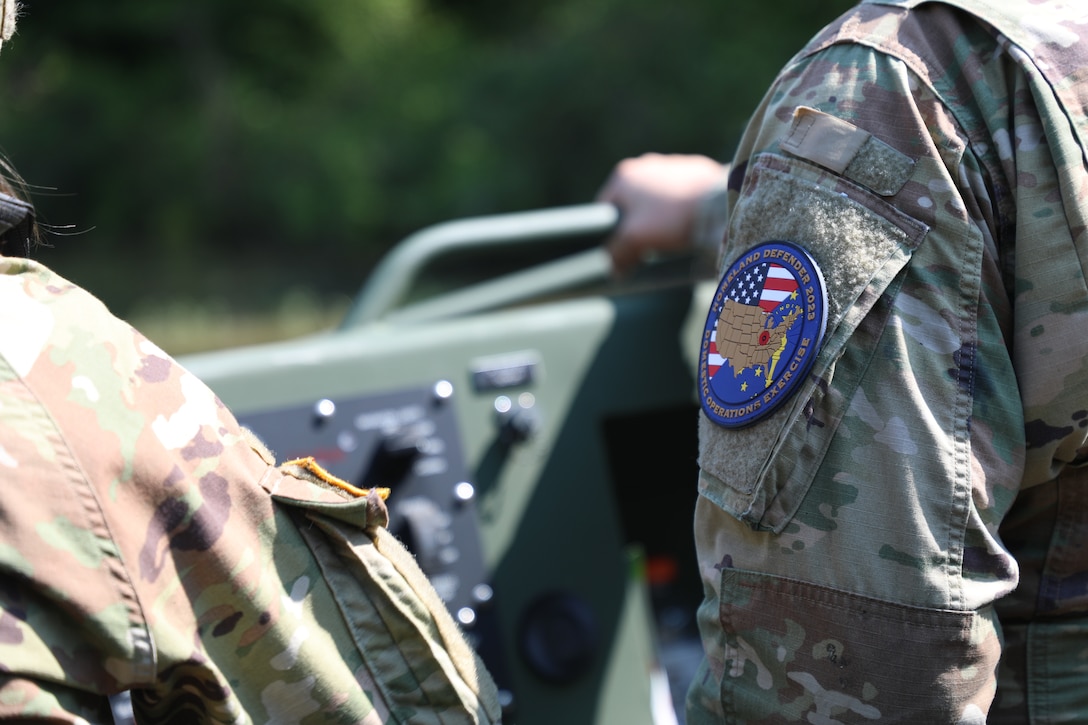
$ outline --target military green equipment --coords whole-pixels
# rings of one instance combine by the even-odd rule
[[[613,206],[593,204],[451,222],[425,230],[404,241],[378,266],[339,329],[299,340],[194,356],[182,361],[283,459],[310,456],[336,475],[361,486],[389,486],[390,529],[405,541],[488,665],[503,692],[507,722],[619,725],[660,722],[669,700],[661,668],[662,656],[695,666],[687,625],[701,597],[692,551],[691,520],[696,493],[694,359],[710,289],[694,282],[690,258],[659,260],[623,282],[613,280],[601,240],[618,220]],[[421,299],[412,295],[428,271],[460,256],[473,268],[512,252],[529,256],[562,252],[559,257]],[[674,641],[686,655],[672,658]]]

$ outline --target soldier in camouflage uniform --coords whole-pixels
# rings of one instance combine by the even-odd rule
[[[708,318],[706,348],[715,324],[730,324],[722,297],[752,251],[788,247],[820,270],[825,327],[814,332],[818,353],[802,381],[786,381],[786,400],[755,409],[741,427],[712,407],[700,417],[701,473],[694,531],[707,597],[698,615],[707,655],[688,698],[688,723],[809,722],[1011,723],[1088,721],[1088,370],[1088,160],[1085,153],[1088,100],[1088,9],[1055,0],[871,0],[824,29],[781,73],[749,125],[729,175],[722,289]],[[695,195],[687,192],[659,222],[673,229],[619,229],[616,248],[675,244],[675,235],[690,232]],[[620,166],[600,198],[638,204],[669,157],[646,157]],[[701,354],[700,383],[734,376],[729,360],[713,375],[705,351]],[[690,166],[712,187],[704,162],[678,157],[673,165]]]
[[[0,194],[0,232],[5,235],[0,267],[0,709],[0,720],[112,723],[109,696],[129,689],[137,722],[266,723],[496,723],[500,717],[493,683],[409,554],[386,532],[387,510],[378,492],[358,490],[304,460],[279,467],[207,388],[140,334],[113,316],[92,296],[38,264],[15,255],[25,252],[30,207],[7,194]],[[14,15],[0,12],[6,39]]]

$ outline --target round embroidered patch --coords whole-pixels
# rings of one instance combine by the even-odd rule
[[[824,283],[819,267],[803,249],[789,242],[773,241],[757,245],[739,257],[724,274],[711,305],[701,343],[699,374],[699,390],[703,409],[711,420],[725,427],[740,428],[767,416],[790,398],[803,382],[820,348],[825,331],[827,306]]]

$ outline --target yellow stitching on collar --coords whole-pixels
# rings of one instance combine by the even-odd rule
[[[340,489],[356,497],[366,497],[371,489],[361,489],[335,476],[319,465],[313,457],[306,457],[286,461],[283,466],[297,466],[307,471],[325,483]],[[381,499],[386,500],[390,494],[390,488],[375,488]]]

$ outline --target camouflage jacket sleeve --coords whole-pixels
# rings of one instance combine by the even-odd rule
[[[725,268],[760,244],[783,240],[806,250],[822,271],[828,319],[810,375],[783,405],[745,428],[726,428],[702,416],[697,547],[709,598],[699,613],[708,659],[689,699],[689,722],[723,718],[731,723],[839,717],[918,722],[983,722],[994,698],[1001,644],[994,603],[1017,586],[1020,563],[1001,529],[1021,491],[1082,476],[1088,404],[1085,268],[1083,103],[1063,107],[1054,94],[1087,67],[1074,27],[1057,3],[998,2],[1001,15],[1016,16],[1058,42],[1017,45],[985,23],[940,3],[864,3],[830,26],[784,69],[753,118],[733,164]]]
[[[297,469],[277,468],[204,385],[87,294],[33,262],[0,258],[0,549],[0,718],[110,722],[105,695],[129,689],[139,722],[495,722],[499,718],[490,680],[412,560],[384,529],[385,506],[377,496],[353,497]]]

